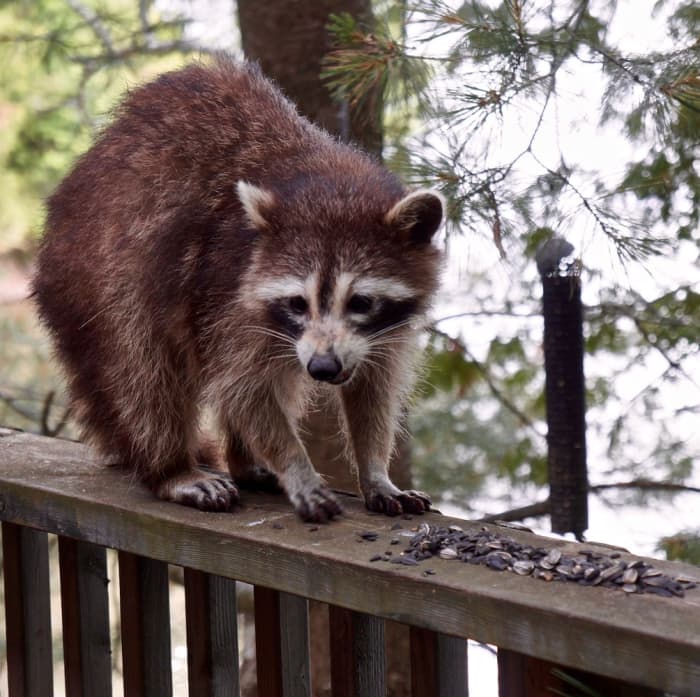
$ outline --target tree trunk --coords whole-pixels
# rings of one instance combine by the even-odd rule
[[[366,109],[353,109],[335,100],[320,78],[323,58],[331,48],[331,38],[326,28],[331,14],[350,13],[361,25],[371,27],[373,22],[371,0],[269,0],[265,2],[258,0],[238,0],[238,10],[243,49],[247,58],[258,62],[265,73],[274,79],[282,89],[299,107],[300,112],[329,132],[346,141],[355,142],[377,158],[381,158],[382,142],[381,113],[381,94],[365,101],[375,106],[374,113],[368,113]]]

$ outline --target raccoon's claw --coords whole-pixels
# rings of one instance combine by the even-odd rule
[[[299,493],[291,497],[291,500],[297,513],[305,522],[324,523],[343,513],[342,508],[331,492],[326,487],[317,487],[307,492]]]
[[[414,490],[402,491],[399,497],[404,513],[410,513],[421,514],[431,509],[431,501],[428,495],[422,492]]]
[[[376,491],[371,492],[367,495],[365,500],[367,508],[371,511],[383,513],[389,516],[395,516],[403,513],[420,514],[430,510],[431,504],[430,498],[424,493],[413,490],[408,490],[404,491],[398,491],[394,494],[388,494]]]
[[[172,478],[161,484],[154,492],[158,498],[193,507],[203,511],[220,512],[230,510],[239,499],[238,489],[229,475],[224,473],[204,470],[199,470]]]

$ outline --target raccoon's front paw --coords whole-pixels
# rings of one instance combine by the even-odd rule
[[[391,516],[395,516],[404,513],[421,514],[431,509],[431,501],[427,494],[413,490],[407,490],[403,491],[399,490],[390,493],[384,490],[376,489],[372,489],[365,494],[365,500],[366,506],[370,511],[382,513]]]
[[[196,508],[203,511],[221,512],[230,510],[237,502],[239,498],[238,489],[229,475],[225,473],[203,468],[185,473],[171,478],[162,483],[154,489],[155,495],[161,499],[178,503]]]
[[[324,523],[343,513],[342,508],[330,490],[323,486],[318,486],[307,491],[299,492],[291,496],[290,499],[297,513],[305,522]]]

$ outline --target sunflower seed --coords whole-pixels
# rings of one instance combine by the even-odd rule
[[[421,523],[411,531],[403,530],[393,533],[389,544],[398,544],[402,536],[410,536],[408,547],[401,556],[390,559],[388,550],[381,559],[394,563],[414,566],[434,556],[480,565],[499,571],[507,570],[522,576],[531,575],[544,581],[577,582],[587,586],[599,585],[628,593],[650,593],[667,597],[680,597],[697,586],[697,580],[687,576],[672,577],[653,567],[649,560],[637,559],[622,560],[619,552],[606,553],[585,549],[567,555],[559,548],[543,548],[522,544],[509,537],[498,534],[486,527],[466,531],[459,526],[443,527]]]
[[[622,580],[624,584],[635,584],[638,578],[638,571],[634,568],[627,568],[622,575]]]
[[[527,575],[531,574],[535,567],[534,562],[527,560],[518,560],[513,563],[513,570],[516,574],[521,575]]]
[[[552,548],[549,552],[546,557],[547,562],[555,566],[559,563],[562,557],[562,554],[560,550],[556,548]]]
[[[458,555],[457,550],[451,547],[440,549],[439,553],[439,557],[443,559],[448,559],[448,560],[457,558]]]

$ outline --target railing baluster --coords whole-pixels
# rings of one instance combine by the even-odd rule
[[[332,691],[333,697],[355,697],[355,676],[353,656],[353,612],[333,605],[329,605],[329,633]]]
[[[386,690],[386,665],[384,639],[384,621],[378,617],[348,610],[331,605],[329,611],[331,654],[331,677],[334,697],[347,697],[358,695],[365,697],[384,697]]]
[[[106,551],[103,547],[59,536],[59,552],[65,677],[67,697],[91,697],[95,695],[110,697],[112,693],[111,676],[111,656],[108,594],[107,583]]]
[[[269,697],[283,697],[280,615],[280,592],[261,586],[255,586],[254,591],[256,659],[258,695]]]
[[[236,582],[231,580],[185,567],[184,573],[188,659],[189,697],[239,697],[239,665],[237,631]]]
[[[119,553],[120,596],[122,631],[122,648],[125,697],[172,697],[172,679],[168,579],[167,564],[124,552]]]
[[[14,524],[3,522],[2,528],[8,679],[9,697],[50,697],[53,693],[53,667],[52,660],[48,542],[47,534]]]
[[[561,691],[565,687],[562,682],[552,675],[551,670],[556,666],[550,662],[527,656],[523,654],[498,648],[498,671],[499,693],[500,697],[535,697],[545,694],[554,694],[554,690]]]
[[[308,600],[299,596],[285,593],[279,593],[282,677],[284,697],[310,697],[310,672],[308,618]]]
[[[411,682],[411,697],[466,697],[468,693],[467,644],[466,640],[425,629],[411,626],[410,630]]]

